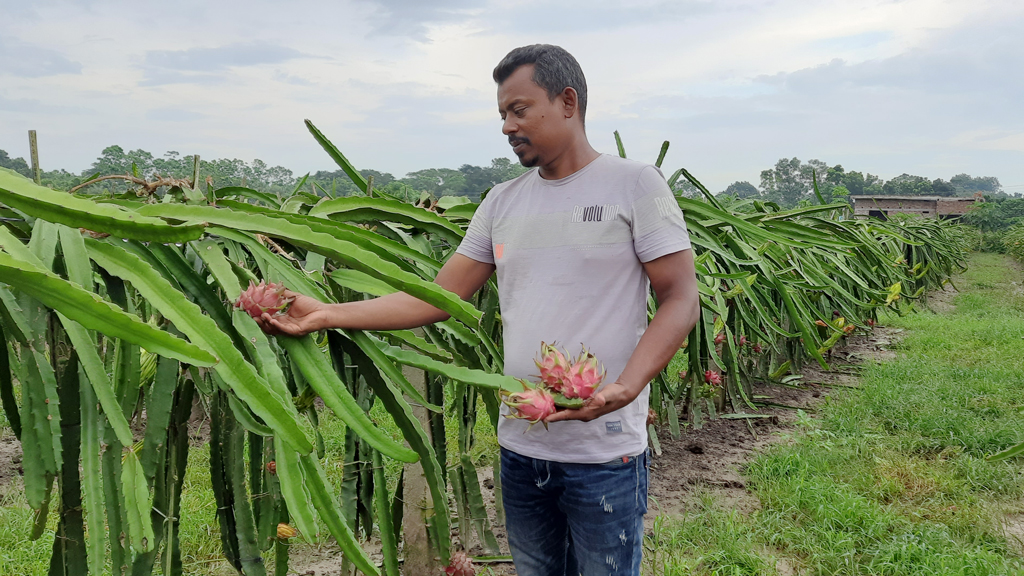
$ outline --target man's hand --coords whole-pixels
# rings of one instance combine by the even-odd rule
[[[575,420],[590,421],[623,407],[627,405],[634,400],[637,394],[631,394],[627,388],[618,382],[613,382],[604,387],[585,402],[583,407],[579,409],[562,409],[544,419],[546,423],[569,420]]]
[[[268,334],[286,334],[292,336],[302,336],[323,329],[325,325],[327,305],[313,298],[287,290],[283,293],[285,298],[294,298],[284,315],[273,316],[268,313],[263,313],[261,318],[256,319],[258,325]]]

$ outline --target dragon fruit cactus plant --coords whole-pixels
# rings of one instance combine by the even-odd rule
[[[285,288],[284,284],[266,283],[262,280],[258,285],[250,281],[249,287],[242,293],[234,304],[236,308],[241,308],[254,318],[261,318],[263,313],[269,313],[273,315],[283,314],[294,299],[284,297]]]

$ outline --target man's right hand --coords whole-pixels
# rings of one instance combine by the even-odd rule
[[[264,312],[261,318],[256,320],[258,325],[268,334],[285,334],[298,337],[323,329],[326,325],[327,313],[327,305],[311,297],[286,290],[284,294],[284,298],[294,298],[285,314],[274,315]]]

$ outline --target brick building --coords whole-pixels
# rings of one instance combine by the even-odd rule
[[[852,197],[855,217],[873,217],[885,219],[891,214],[903,213],[908,214],[914,214],[927,218],[960,218],[978,202],[983,200],[973,197],[906,196],[856,195]]]

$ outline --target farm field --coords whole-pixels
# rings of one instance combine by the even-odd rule
[[[888,329],[904,330],[894,346],[896,358],[866,365],[856,390],[835,389],[806,411],[789,412],[771,445],[754,454],[742,474],[744,488],[725,489],[714,484],[689,483],[682,506],[651,519],[645,574],[1024,574],[1021,561],[1024,509],[1019,461],[986,462],[984,456],[1024,440],[1018,424],[1024,381],[1024,271],[1005,255],[973,254],[968,271],[953,280],[961,292],[950,298],[945,292],[929,302],[935,311],[881,319]],[[52,542],[49,534],[32,543],[28,538],[33,520],[17,475],[18,450],[5,420],[0,425],[0,574],[47,574]],[[222,558],[212,490],[208,482],[208,444],[193,448],[183,490],[181,536],[185,574],[229,574],[234,572]],[[340,573],[333,546],[298,545],[292,552],[292,570]],[[340,463],[326,469],[333,482],[340,482],[345,426],[323,410],[320,427],[329,459]],[[477,443],[473,456],[482,470],[496,448],[487,424],[477,426]],[[664,465],[656,459],[658,482],[689,478],[693,471]],[[510,573],[504,564],[495,573]]]

